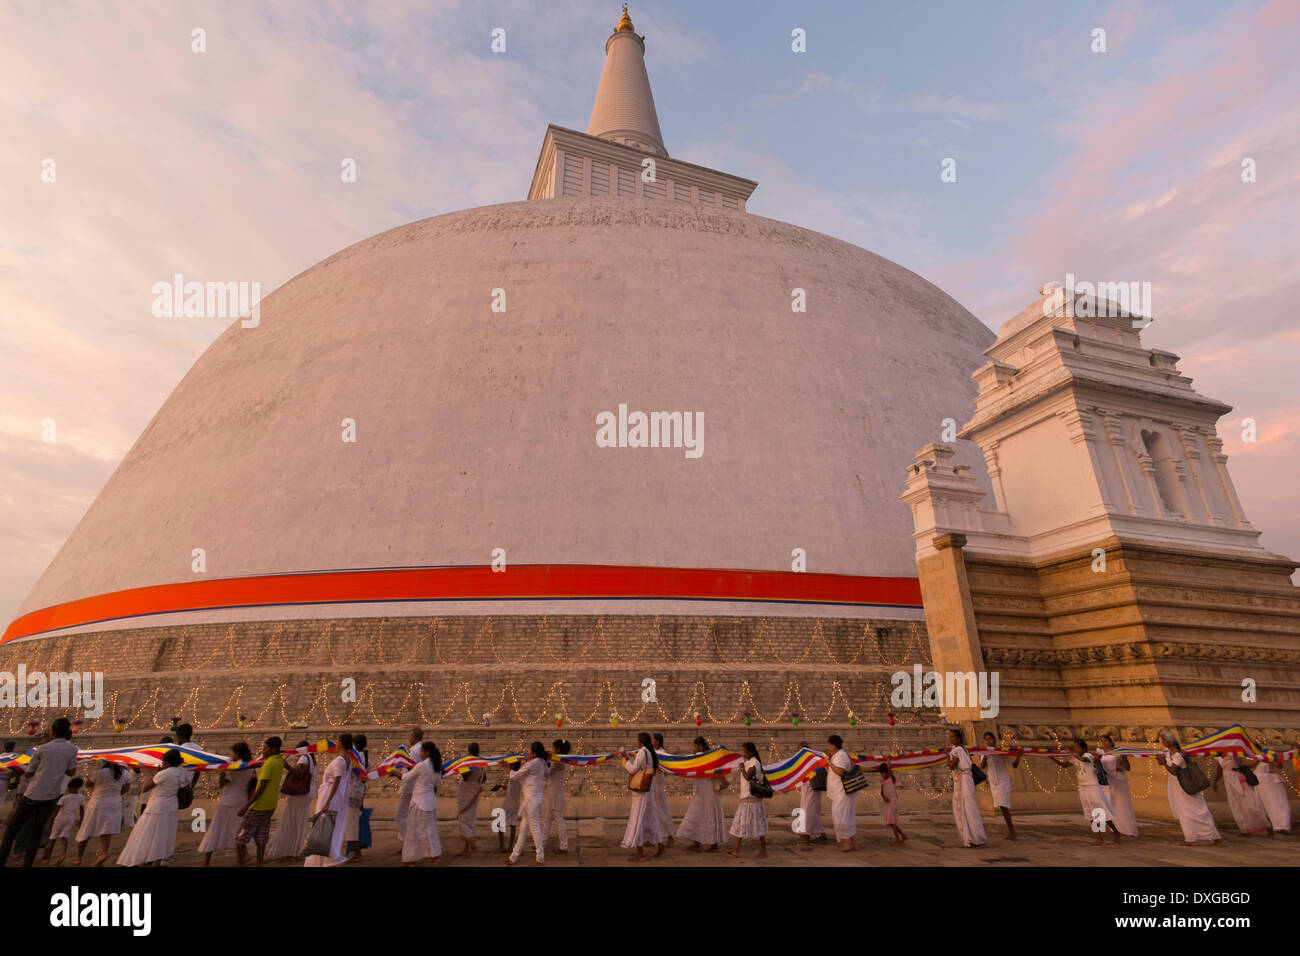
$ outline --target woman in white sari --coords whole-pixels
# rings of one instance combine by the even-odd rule
[[[1179,821],[1184,837],[1184,845],[1191,846],[1199,842],[1208,842],[1219,846],[1224,842],[1217,829],[1213,816],[1206,803],[1202,793],[1188,794],[1183,788],[1178,778],[1179,771],[1188,766],[1188,758],[1182,753],[1179,743],[1171,730],[1160,731],[1159,738],[1166,749],[1166,754],[1159,754],[1156,758],[1168,772],[1167,793],[1172,812]]]
[[[1276,767],[1265,761],[1260,761],[1255,770],[1259,779],[1258,794],[1273,829],[1277,833],[1290,834],[1292,821],[1287,784],[1280,766]]]
[[[1253,768],[1258,764],[1258,760],[1238,758],[1234,755],[1218,755],[1211,769],[1212,788],[1217,792],[1221,782],[1224,787],[1230,811],[1240,833],[1245,836],[1262,833],[1274,836],[1266,812],[1257,793],[1258,786],[1252,788],[1239,768]]]
[[[1109,734],[1103,734],[1099,739],[1099,754],[1101,765],[1107,776],[1107,784],[1103,786],[1103,790],[1109,801],[1114,813],[1114,822],[1119,833],[1127,837],[1138,837],[1138,826],[1127,773],[1131,768],[1128,756],[1112,753],[1115,747],[1113,739]]]
[[[124,817],[123,794],[130,785],[132,776],[128,770],[120,765],[101,760],[101,765],[91,777],[91,792],[76,840],[78,845],[76,865],[80,866],[88,843],[94,837],[99,837],[99,852],[94,864],[98,868],[105,864],[113,836],[121,832]]]
[[[334,822],[329,855],[312,855],[305,857],[304,866],[314,867],[333,866],[349,862],[343,850],[349,794],[349,777],[351,773],[348,755],[354,745],[351,733],[342,733],[338,741],[338,755],[331,760],[324,773],[317,794],[315,813],[333,812]]]
[[[660,831],[664,838],[665,845],[671,847],[673,843],[673,819],[669,802],[666,792],[666,775],[662,768],[657,766],[651,792],[656,812],[658,814]],[[651,735],[656,757],[666,754],[663,734],[656,732]]]
[[[832,735],[828,738],[827,763],[827,793],[831,803],[832,818],[836,839],[845,852],[856,851],[856,794],[845,791],[842,778],[853,770],[853,764],[849,755],[843,748],[842,738],[838,735]]]
[[[405,866],[414,866],[421,860],[430,858],[435,865],[442,853],[436,815],[437,805],[436,788],[442,777],[442,759],[437,747],[430,742],[424,742],[422,752],[423,759],[402,776],[401,790],[409,795],[409,811],[402,846],[402,861]]]
[[[163,767],[142,790],[149,795],[146,809],[133,829],[117,861],[117,865],[132,866],[148,864],[165,865],[175,849],[178,807],[177,790],[190,784],[191,772],[181,767],[182,759],[178,749],[170,749],[162,756]]]
[[[300,754],[295,757],[291,770],[285,776],[285,782],[306,773],[308,779],[307,790],[304,794],[285,795],[284,809],[276,829],[268,844],[266,855],[268,859],[278,859],[297,858],[306,838],[309,813],[317,786],[317,770],[314,754]],[[309,745],[308,741],[300,741],[297,745],[298,750]]]
[[[477,853],[476,838],[478,805],[486,775],[486,768],[477,766],[460,773],[457,794],[457,808],[458,830],[464,846],[459,856],[469,856]],[[478,742],[471,742],[467,749],[470,756],[478,757],[480,753]]]
[[[204,856],[202,866],[209,867],[214,852],[234,849],[236,836],[240,828],[241,820],[238,812],[247,805],[249,798],[248,784],[258,771],[248,767],[241,769],[221,771],[218,776],[219,792],[216,809],[197,851]],[[250,763],[252,759],[251,751],[247,743],[241,741],[231,745],[230,762]]]
[[[953,812],[960,839],[965,847],[978,848],[987,846],[987,837],[976,802],[974,782],[971,772],[971,759],[964,745],[964,734],[959,728],[949,728],[947,733],[949,742],[948,762],[951,773],[953,792]]]
[[[1100,783],[1096,769],[1097,765],[1084,740],[1077,738],[1071,744],[1071,756],[1063,761],[1054,756],[1049,759],[1065,768],[1075,767],[1077,790],[1085,819],[1094,833],[1096,845],[1104,845],[1105,830],[1111,830],[1114,844],[1119,842],[1119,831],[1114,822],[1114,811]]]
[[[631,807],[627,826],[621,844],[624,848],[635,849],[634,860],[638,862],[646,859],[643,847],[647,842],[658,845],[656,856],[662,855],[665,851],[663,836],[660,829],[660,819],[649,790],[643,791],[631,791]],[[643,771],[657,772],[658,760],[652,748],[652,740],[648,733],[640,732],[637,739],[639,746],[635,756],[629,761],[625,752],[618,753],[625,758],[623,764],[630,778]]]
[[[726,823],[716,777],[698,777],[693,780],[694,794],[677,832],[677,836],[692,843],[690,850],[701,853],[707,846],[709,852],[716,852],[726,837]],[[710,748],[706,739],[701,736],[694,739],[696,754],[706,753]]]

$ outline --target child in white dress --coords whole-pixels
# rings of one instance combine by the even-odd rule
[[[84,801],[82,790],[85,781],[78,777],[68,781],[67,790],[57,801],[57,811],[50,830],[49,840],[43,859],[47,862],[51,862],[51,855],[56,843],[61,841],[61,850],[59,858],[53,861],[53,865],[58,866],[66,859],[69,842],[73,840],[79,823]]]

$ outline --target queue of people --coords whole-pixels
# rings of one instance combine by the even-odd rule
[[[143,772],[100,759],[80,778],[69,721],[59,717],[22,772],[0,846],[0,867],[16,848],[29,866],[43,845],[45,862],[60,865],[73,855],[79,867],[91,842],[98,842],[94,866],[106,865],[115,837],[127,833],[116,864],[166,866],[176,849],[177,813],[189,806],[198,774],[184,765],[182,751],[202,752],[189,725],[179,725],[157,770]],[[233,850],[240,866],[251,862],[248,844],[256,846],[255,862],[302,859],[305,866],[334,866],[356,859],[361,849],[365,778],[352,770],[370,765],[364,736],[343,732],[320,778],[314,754],[282,756],[280,737],[265,739],[260,766],[216,771],[217,798],[198,848],[204,867],[218,854]],[[616,752],[626,773],[630,806],[621,844],[636,862],[664,854],[677,837],[693,852],[726,852],[737,857],[747,841],[757,842],[757,858],[767,857],[769,829],[766,801],[773,793],[754,742],[744,742],[735,774],[692,778],[693,797],[675,835],[661,758],[667,755],[663,734],[641,732],[634,750]],[[559,855],[570,851],[564,799],[569,765],[551,758],[572,753],[568,740],[555,739],[549,747],[535,740],[525,755],[498,759],[506,775],[488,792],[485,765],[458,774],[456,816],[462,858],[478,855],[479,804],[485,793],[504,790],[502,807],[493,810],[491,827],[507,864],[517,864],[531,841],[534,865],[545,865],[549,846]],[[1224,843],[1204,795],[1223,787],[1234,823],[1242,835],[1291,833],[1291,814],[1285,778],[1265,761],[1225,754],[1213,759],[1208,776],[1181,748],[1173,731],[1161,731],[1158,762],[1168,775],[1168,801],[1187,845]],[[831,734],[825,745],[825,765],[798,783],[799,803],[793,828],[802,848],[832,841],[843,853],[858,850],[856,796],[867,787],[866,772],[854,763],[839,735]],[[1079,737],[1053,762],[1074,772],[1079,801],[1096,843],[1138,837],[1139,829],[1128,777],[1133,765],[1104,733],[1093,750]],[[944,752],[951,777],[954,822],[961,845],[976,849],[989,844],[975,790],[986,782],[1009,841],[1017,839],[1011,808],[1012,776],[1024,752],[970,754],[961,728],[950,727]],[[437,792],[445,774],[440,750],[415,726],[407,746],[414,765],[394,773],[400,782],[395,819],[403,864],[438,863],[443,853],[437,821]],[[900,826],[897,780],[888,763],[877,768],[882,824],[889,827],[897,847],[909,839]],[[238,741],[229,750],[231,764],[252,763],[252,749]],[[721,795],[735,785],[739,801],[728,828]],[[712,750],[705,736],[693,739],[695,756]],[[1000,749],[992,732],[983,734],[984,750]],[[281,798],[285,801],[274,833],[271,826]],[[468,754],[479,756],[479,744],[469,743]]]

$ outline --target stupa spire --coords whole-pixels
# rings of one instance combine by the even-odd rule
[[[587,132],[591,135],[632,147],[657,156],[668,156],[662,137],[644,60],[645,38],[636,34],[625,3],[622,16],[606,43],[606,58]]]

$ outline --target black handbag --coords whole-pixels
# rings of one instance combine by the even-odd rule
[[[972,761],[970,769],[974,785],[977,786],[987,781],[987,775],[981,768]]]
[[[1239,759],[1234,754],[1234,760],[1236,763],[1235,770],[1243,776],[1248,786],[1254,787],[1259,785],[1259,779],[1252,769],[1241,765]]]
[[[1196,795],[1210,786],[1208,778],[1199,764],[1192,760],[1187,760],[1185,766],[1178,768],[1176,776],[1180,785],[1188,795]]]
[[[845,772],[841,777],[841,782],[846,793],[853,794],[866,788],[870,782],[870,778],[859,765],[854,765],[850,770]]]
[[[774,790],[766,778],[760,763],[756,770],[753,778],[748,780],[749,796],[762,799],[771,799],[774,795]]]
[[[1093,761],[1095,772],[1099,786],[1109,786],[1108,772],[1104,769],[1101,758],[1097,757]]]
[[[813,774],[811,781],[811,789],[814,791],[826,792],[828,777],[826,768],[818,768]]]

